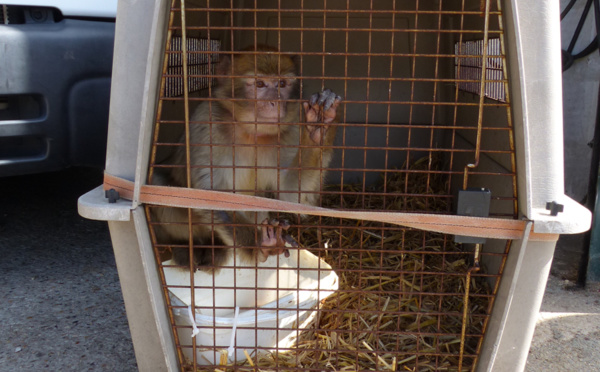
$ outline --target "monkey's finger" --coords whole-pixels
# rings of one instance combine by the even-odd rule
[[[282,235],[282,231],[284,231],[280,228],[277,228],[276,231],[276,244],[279,248],[279,246],[283,246],[285,245],[285,241]]]
[[[291,226],[288,220],[284,219],[280,219],[279,222],[280,227],[284,230],[288,230],[290,227]]]
[[[289,258],[290,257],[290,253],[288,249],[285,249],[283,252],[284,256],[287,258]]]
[[[325,106],[325,110],[334,109],[335,111],[341,102],[342,100],[342,97],[340,96],[335,96],[335,97],[331,103],[331,104],[329,107]]]
[[[270,254],[270,253],[269,249],[260,249],[260,250],[257,256],[258,259],[260,263],[266,262]]]
[[[263,237],[262,242],[271,240],[271,229],[268,225],[267,227],[263,227],[262,231],[263,233]]]
[[[312,106],[308,103],[310,102],[304,102],[302,103],[304,110],[304,112],[307,118],[309,118],[311,114]]]
[[[337,97],[340,97],[333,94],[329,96],[328,96],[324,102],[324,110],[329,110],[336,102]]]
[[[261,227],[262,235],[262,240],[263,242],[271,240],[270,232],[272,229],[270,225],[270,221],[267,219],[265,219],[262,223],[263,226]]]
[[[334,93],[329,89],[325,89],[320,93],[320,97],[319,98],[318,103],[320,106],[324,104],[327,99],[333,95],[335,98],[335,93]]]
[[[299,245],[295,239],[290,235],[289,234],[285,234],[283,237],[285,242],[285,246],[290,246],[298,249]]]
[[[314,106],[317,102],[319,100],[320,94],[318,93],[316,93],[312,95],[309,101],[310,102],[310,106]]]

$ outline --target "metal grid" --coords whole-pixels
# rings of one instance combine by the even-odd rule
[[[312,93],[327,86],[345,98],[338,109],[337,138],[332,147],[335,160],[326,168],[320,162],[302,165],[316,171],[324,185],[303,193],[315,195],[317,206],[350,211],[401,211],[452,214],[456,190],[471,187],[492,188],[492,215],[516,219],[516,173],[500,4],[492,1],[378,1],[333,0],[251,1],[191,1],[183,4],[173,1],[166,45],[174,38],[200,38],[221,43],[221,49],[212,52],[166,49],[161,92],[165,92],[169,79],[242,79],[233,69],[218,72],[214,62],[235,55],[294,57],[298,73],[299,97],[285,100],[301,113],[300,104]],[[373,222],[272,213],[291,222],[290,232],[302,249],[289,249],[290,257],[272,255],[266,262],[248,264],[237,254],[242,244],[227,245],[215,232],[221,229],[253,229],[259,238],[263,220],[249,212],[205,212],[201,222],[191,210],[181,211],[181,219],[166,220],[156,217],[161,207],[146,207],[155,252],[165,290],[182,370],[344,370],[472,370],[475,366],[510,242],[471,247],[455,243],[449,236]],[[224,124],[211,109],[221,100],[211,84],[194,96],[184,87],[182,97],[160,96],[148,183],[161,184],[163,175],[178,172],[187,176],[172,186],[191,187],[190,173],[196,168],[208,168],[210,177],[216,169],[230,168],[233,179],[268,168],[279,178],[291,169],[282,160],[286,153],[323,145],[289,144],[224,144],[211,140],[195,144],[188,135],[191,127]],[[267,168],[255,155],[253,166],[218,164],[217,154],[222,147],[231,147],[238,158],[245,148],[275,150],[277,162]],[[175,55],[185,66],[191,58],[207,61],[208,71],[181,77],[169,70],[167,61]],[[200,270],[174,265],[169,259],[176,248],[210,257]],[[275,198],[286,190],[260,188],[257,180],[251,188],[222,187],[211,179],[212,190]],[[503,86],[504,103],[460,91],[465,84],[478,86],[477,92],[488,92],[487,86]],[[160,229],[178,226],[188,231],[188,241],[162,239]],[[500,40],[492,68],[504,70],[502,75],[487,73],[490,38]],[[479,60],[479,74],[465,76],[463,61]],[[199,103],[209,107],[208,119],[198,120],[191,114]],[[230,99],[257,109],[260,100],[237,95]],[[208,147],[209,159],[193,160],[193,150]],[[275,47],[278,52],[243,49],[260,43]],[[210,235],[201,239],[194,235],[194,227],[203,224]],[[473,40],[484,46],[473,52],[462,47]],[[231,260],[217,262],[214,257],[227,249]],[[184,150],[185,161],[173,160],[172,154]],[[301,128],[307,125],[300,119],[288,124]]]
[[[187,38],[187,45],[186,49],[189,54],[187,63],[188,67],[188,92],[191,93],[207,88],[214,83],[213,79],[208,78],[208,76],[214,75],[214,67],[218,62],[218,54],[205,53],[207,51],[218,51],[220,48],[220,42],[216,40],[210,40],[195,38]],[[164,97],[174,97],[183,95],[183,67],[181,37],[172,37],[169,51],[178,53],[168,53],[168,63],[167,74],[171,76],[166,80]],[[209,57],[211,60],[211,66],[212,70],[209,70]]]
[[[502,80],[504,75],[502,58],[488,58],[487,62],[486,77],[487,82],[485,86],[485,96],[500,101],[505,102],[505,87]],[[456,65],[457,70],[456,75],[459,80],[476,80],[482,75],[482,59],[480,58],[461,58],[457,58]],[[483,55],[483,40],[469,41],[455,45],[455,53],[458,55],[464,54],[469,55]],[[500,39],[489,39],[488,50],[488,55],[492,56],[501,55],[500,43]],[[479,81],[475,83],[459,83],[459,89],[476,94],[480,94],[481,85]],[[459,72],[459,65],[461,67]]]

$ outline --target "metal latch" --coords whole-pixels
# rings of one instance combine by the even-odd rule
[[[553,202],[547,202],[546,205],[546,210],[550,211],[551,215],[552,216],[556,216],[564,211],[564,205],[560,204],[555,201],[551,201]]]
[[[469,188],[465,190],[459,190],[458,195],[457,210],[456,214],[461,216],[484,217],[488,217],[489,215],[491,199],[491,192],[489,189],[481,188]],[[486,242],[485,238],[455,235],[454,240],[455,242],[459,243],[482,244]]]
[[[110,204],[111,203],[116,203],[120,198],[120,196],[118,192],[114,189],[108,189],[110,190],[105,190],[105,198],[107,198]]]

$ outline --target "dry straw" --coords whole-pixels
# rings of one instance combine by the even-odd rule
[[[319,315],[313,327],[301,333],[294,349],[257,355],[253,349],[246,352],[246,361],[237,365],[221,365],[218,370],[296,371],[300,370],[345,371],[371,370],[392,371],[457,371],[462,323],[465,278],[472,256],[453,243],[451,236],[407,229],[371,222],[313,217],[302,221],[303,228],[298,230],[300,244],[322,258],[334,268],[340,279],[339,290],[320,305]],[[388,173],[385,180],[386,195],[382,193],[384,180],[368,191],[377,191],[377,195],[361,192],[364,186],[344,184],[342,194],[340,185],[329,185],[321,203],[324,207],[353,209],[390,210],[448,213],[451,200],[447,195],[448,191],[446,175],[434,172],[424,172],[440,165],[424,157],[402,171]],[[473,277],[471,282],[465,354],[462,371],[468,371],[472,369],[492,296],[488,282],[483,277]]]

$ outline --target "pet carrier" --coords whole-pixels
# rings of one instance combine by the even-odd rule
[[[308,370],[521,371],[524,367],[558,234],[580,233],[590,227],[591,213],[564,195],[558,1],[527,3],[510,0],[369,0],[157,0],[141,2],[120,2],[118,10],[105,184],[80,198],[79,211],[86,218],[108,220],[139,370]]]

